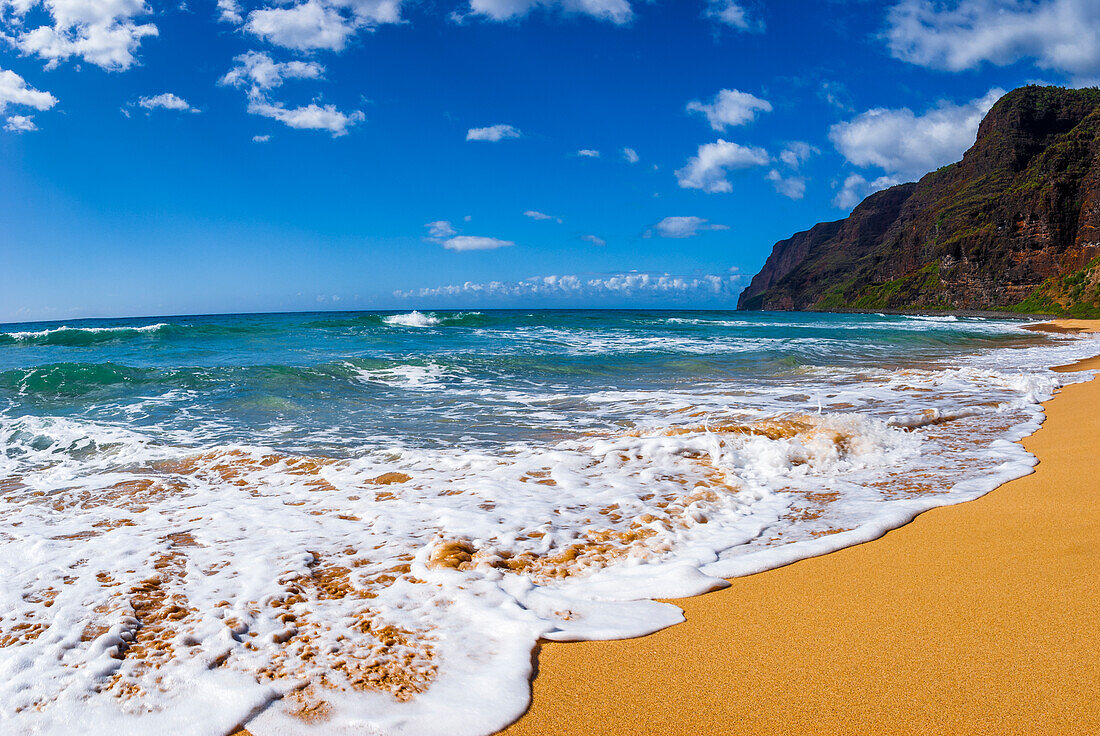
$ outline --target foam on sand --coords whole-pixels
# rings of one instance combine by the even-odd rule
[[[542,647],[531,710],[504,734],[515,736],[660,733],[679,736],[735,730],[745,733],[1099,733],[1100,713],[1095,704],[1095,683],[1099,678],[1096,577],[1100,566],[1100,510],[1095,479],[1095,442],[1100,429],[1100,385],[1095,381],[1068,387],[1045,406],[1049,419],[1023,445],[1041,459],[1034,475],[1013,481],[971,504],[933,512],[873,543],[734,581],[727,591],[682,601],[688,621],[645,640]],[[1073,369],[1097,369],[1095,358]]]

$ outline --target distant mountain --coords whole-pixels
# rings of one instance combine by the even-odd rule
[[[980,126],[975,143],[961,161],[925,175],[919,182],[899,185],[867,197],[846,219],[817,225],[776,244],[764,266],[740,296],[738,308],[754,310],[934,310],[1009,310],[1017,312],[1100,316],[1100,90],[1029,86],[1008,93],[992,107]]]

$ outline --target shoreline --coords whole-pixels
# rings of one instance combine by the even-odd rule
[[[687,621],[644,638],[539,645],[531,704],[526,714],[501,733],[506,736],[737,733],[1026,733],[1039,734],[1100,732],[1100,707],[1095,698],[1095,683],[1100,681],[1100,633],[1095,624],[1100,615],[1100,486],[1093,478],[1096,440],[1100,438],[1100,380],[1065,387],[1045,405],[1046,422],[1021,444],[1040,459],[1035,473],[1005,484],[975,501],[932,509],[876,540],[731,581],[730,588],[673,602],[684,610]],[[1043,326],[1053,332],[1100,331],[1100,320],[1056,320]],[[1100,356],[1054,370],[1100,370]]]

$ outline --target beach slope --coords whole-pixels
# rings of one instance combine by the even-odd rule
[[[974,502],[935,509],[876,541],[731,582],[730,589],[678,602],[688,621],[648,637],[626,641],[549,644],[541,647],[530,712],[505,732],[509,736],[655,734],[1100,734],[1100,458],[1100,380],[1066,387],[1047,406],[1047,422],[1023,444],[1041,460],[1034,474],[1009,483]],[[1062,328],[1097,330],[1097,322],[1063,321]],[[1100,369],[1094,358],[1073,368]]]

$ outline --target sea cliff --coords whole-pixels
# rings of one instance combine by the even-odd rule
[[[975,143],[959,161],[925,175],[919,182],[902,184],[870,195],[845,219],[819,225],[776,243],[768,260],[739,299],[740,310],[847,310],[851,309],[996,310],[1078,316],[1100,316],[1100,90],[1026,86],[1002,96],[981,122]]]

